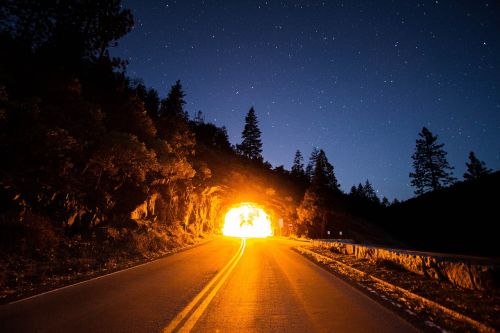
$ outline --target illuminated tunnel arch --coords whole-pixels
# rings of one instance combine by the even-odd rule
[[[227,211],[225,215],[222,230],[223,235],[235,237],[258,238],[264,238],[273,235],[273,228],[270,215],[260,205],[250,202],[245,202],[231,206]]]
[[[287,225],[293,221],[294,217],[296,203],[291,196],[285,195],[267,187],[258,186],[250,179],[243,181],[236,181],[231,176],[231,186],[224,186],[218,187],[217,191],[213,191],[212,203],[210,216],[215,229],[222,234],[225,222],[226,214],[232,209],[241,205],[248,204],[261,209],[268,215],[273,235],[281,235],[283,225]]]

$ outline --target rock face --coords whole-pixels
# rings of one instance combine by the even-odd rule
[[[155,215],[155,205],[158,198],[158,193],[154,193],[146,200],[132,211],[130,215],[131,219],[136,220],[142,219],[146,219],[148,216]]]
[[[135,208],[130,214],[131,219],[137,221],[157,221],[164,224],[177,224],[180,226],[188,226],[192,229],[191,232],[198,234],[204,231],[207,232],[213,231],[217,226],[217,220],[220,216],[220,211],[222,206],[220,198],[225,194],[219,186],[208,186],[197,191],[170,191],[156,192],[152,194],[142,203]]]
[[[454,256],[429,254],[425,253],[403,250],[384,248],[363,245],[338,242],[329,242],[316,240],[311,243],[316,246],[320,246],[342,254],[354,255],[359,258],[367,259],[375,261],[390,261],[414,273],[434,279],[447,281],[462,288],[477,290],[486,290],[496,287],[498,283],[494,278],[498,274],[499,268],[497,264],[490,263],[490,264],[477,260]]]

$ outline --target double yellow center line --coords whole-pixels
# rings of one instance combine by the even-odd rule
[[[246,239],[242,238],[239,249],[229,262],[224,267],[194,298],[163,330],[164,333],[171,332],[190,332],[198,320],[201,316],[233,270],[242,256],[246,246]]]

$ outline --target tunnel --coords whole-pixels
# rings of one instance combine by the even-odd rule
[[[265,238],[273,235],[273,228],[270,215],[265,211],[263,207],[259,207],[259,205],[251,202],[244,202],[232,206],[227,211],[224,217],[224,221],[222,229],[222,235],[233,237],[254,238]]]

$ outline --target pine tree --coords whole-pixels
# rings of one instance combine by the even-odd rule
[[[360,183],[356,186],[352,186],[350,192],[350,196],[363,201],[368,201],[376,203],[380,203],[380,200],[377,195],[371,183],[367,180],[366,180],[365,184]]]
[[[326,188],[339,191],[339,185],[335,176],[334,171],[333,165],[329,163],[325,153],[322,149],[320,149],[314,161],[314,168],[312,172],[311,183],[313,187],[320,188]]]
[[[320,157],[321,155],[323,159],[324,157],[324,162],[325,172],[327,176],[328,184],[329,188],[334,189],[332,190],[340,191],[340,186],[334,173],[334,169],[333,165],[329,162],[324,151],[320,149]]]
[[[291,172],[292,176],[297,177],[295,178],[302,179],[305,175],[304,164],[304,160],[300,150],[297,150],[294,157],[293,164],[291,168]]]
[[[308,232],[308,235],[312,237],[326,237],[326,226],[333,221],[336,213],[334,207],[335,206],[333,198],[337,198],[336,194],[340,192],[338,183],[334,173],[334,168],[329,162],[323,150],[314,149],[308,167],[310,170],[311,179],[309,187],[306,191],[300,205],[297,209],[298,224],[304,226]]]
[[[358,196],[358,192],[356,186],[353,185],[350,190],[349,196],[350,195],[352,197],[356,197]]]
[[[185,95],[183,91],[182,86],[180,80],[177,80],[175,85],[172,86],[167,98],[163,99],[161,102],[159,113],[160,113],[160,117],[166,117],[182,119],[186,121],[188,118],[186,113],[184,110],[184,106],[186,103],[184,99]]]
[[[157,90],[151,88],[147,90],[145,85],[140,81],[135,87],[135,91],[137,96],[144,104],[147,113],[153,120],[157,120],[159,110],[160,102]]]
[[[371,183],[367,180],[366,181],[363,187],[363,197],[367,200],[376,203],[380,203],[380,200],[377,195]]]
[[[178,80],[171,88],[167,97],[161,101],[160,106],[158,120],[158,136],[168,142],[173,147],[186,156],[192,156],[194,153],[194,146],[196,142],[195,134],[191,130],[189,126],[188,115],[184,110],[184,106],[186,103],[184,99],[185,95],[180,81]]]
[[[263,161],[262,154],[261,156],[262,151],[261,132],[258,126],[258,121],[253,107],[251,107],[247,114],[245,118],[245,124],[244,129],[242,133],[242,144],[237,145],[237,149],[241,155],[242,155],[253,160]]]
[[[313,149],[309,158],[308,164],[305,170],[305,173],[310,182],[311,178],[312,180],[312,174],[313,170],[315,167],[315,163],[319,150],[318,151],[317,147],[313,147]]]
[[[444,144],[437,144],[437,138],[424,126],[422,130],[419,134],[420,138],[416,140],[416,144],[415,153],[412,155],[414,171],[408,175],[412,178],[411,183],[416,189],[415,194],[419,195],[429,191],[434,191],[453,183],[455,179],[453,178],[452,173],[453,167],[450,166],[446,158],[447,152],[443,150]]]
[[[220,127],[222,128],[217,128],[216,136],[215,141],[217,147],[227,150],[231,150],[231,145],[229,141],[229,137],[227,132],[227,128],[224,126]]]
[[[363,183],[359,183],[357,187],[356,193],[357,193],[358,198],[363,198],[367,197],[365,195],[365,190],[362,184]]]
[[[147,93],[144,100],[144,105],[146,109],[147,112],[154,121],[158,118],[159,109],[160,105],[160,101],[158,93],[155,89],[151,88],[147,91]]]
[[[381,205],[384,207],[389,207],[390,205],[390,203],[387,197],[384,196],[381,202]]]
[[[470,163],[466,163],[467,168],[467,172],[463,175],[464,179],[467,180],[477,179],[491,173],[491,169],[487,168],[485,162],[481,161],[476,157],[474,152],[471,151],[469,154],[469,159]]]

